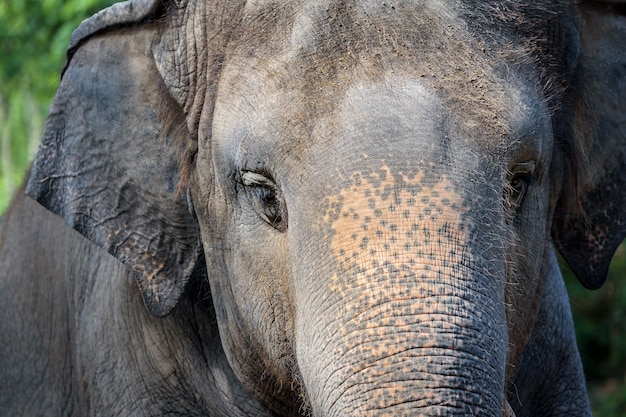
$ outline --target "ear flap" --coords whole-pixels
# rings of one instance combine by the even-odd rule
[[[591,289],[599,288],[606,278],[610,262],[617,248],[626,236],[626,8],[622,2],[600,1],[584,1],[580,3],[580,57],[577,70],[577,78],[570,89],[571,108],[568,134],[583,148],[587,148],[587,155],[579,155],[578,178],[565,178],[562,195],[557,204],[552,232],[555,244],[563,257],[584,286]]]
[[[117,4],[86,21],[78,28],[72,39],[67,66],[46,122],[44,136],[32,169],[26,192],[47,208],[60,216],[88,239],[103,247],[129,267],[138,283],[146,306],[153,315],[162,316],[168,314],[177,302],[201,252],[198,228],[189,201],[176,193],[179,180],[178,153],[188,135],[185,120],[179,107],[169,95],[158,71],[151,50],[160,35],[159,21],[152,16],[162,2],[158,0],[146,1],[133,1]]]

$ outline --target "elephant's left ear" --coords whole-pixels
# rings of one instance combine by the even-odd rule
[[[187,197],[176,192],[179,179],[178,163],[181,146],[188,137],[185,119],[178,105],[169,95],[155,63],[152,48],[160,39],[162,20],[158,16],[160,8],[167,7],[161,0],[140,0],[117,4],[87,20],[77,29],[70,45],[67,65],[46,122],[44,135],[29,178],[26,192],[51,211],[57,214],[88,239],[106,249],[129,268],[139,285],[145,305],[155,316],[164,316],[175,306],[185,287],[201,251],[197,225]]]
[[[585,150],[578,155],[577,179],[572,175],[566,175],[560,200],[557,204],[552,232],[554,242],[563,257],[582,284],[591,289],[599,288],[606,279],[610,262],[617,248],[626,236],[626,4],[619,1],[578,1],[579,13],[580,52],[576,76],[570,87],[566,106],[571,106],[565,123],[569,125],[565,130],[576,146]]]

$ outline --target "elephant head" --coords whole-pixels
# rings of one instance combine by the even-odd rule
[[[517,362],[532,333],[547,274],[554,256],[551,239],[585,286],[600,287],[615,249],[625,235],[624,150],[624,19],[620,5],[609,2],[494,3],[297,1],[284,4],[262,1],[145,1],[120,3],[84,22],[71,39],[67,64],[26,192],[128,266],[138,284],[147,309],[156,316],[166,316],[176,305],[190,279],[208,279],[222,347],[235,374],[256,398],[279,415],[502,415]]]

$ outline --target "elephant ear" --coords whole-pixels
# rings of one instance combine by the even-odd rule
[[[569,134],[577,144],[587,150],[580,156],[577,170],[578,178],[573,175],[565,179],[561,197],[557,204],[552,232],[554,242],[563,257],[583,285],[591,289],[599,288],[605,282],[610,262],[617,248],[626,236],[626,4],[618,1],[584,1],[579,3],[580,17],[578,27],[580,35],[580,52],[576,78],[571,87],[570,95]]]
[[[145,305],[152,314],[160,317],[168,314],[178,301],[201,253],[197,223],[187,197],[176,192],[179,181],[179,152],[189,135],[180,106],[171,98],[157,68],[151,49],[160,39],[162,21],[158,16],[162,1],[154,0],[119,3],[87,20],[75,31],[70,46],[67,65],[47,119],[43,138],[31,171],[26,192],[49,210],[59,215],[89,240],[103,247],[128,267],[139,285]]]

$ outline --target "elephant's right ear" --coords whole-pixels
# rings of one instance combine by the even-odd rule
[[[44,136],[28,181],[27,193],[48,209],[60,216],[85,237],[104,248],[127,266],[137,280],[146,306],[156,316],[165,316],[176,304],[201,252],[198,227],[186,195],[178,193],[180,150],[189,136],[184,117],[179,105],[170,95],[157,68],[152,50],[162,35],[163,19],[158,15],[165,9],[161,0],[146,0],[119,3],[85,21],[74,34],[70,46],[66,68],[46,122]]]
[[[579,153],[577,175],[566,176],[560,199],[557,204],[552,231],[553,240],[559,251],[579,280],[587,287],[593,289],[600,287],[606,278],[610,262],[617,248],[626,236],[626,4],[620,1],[587,1],[577,2],[579,17],[577,25],[580,36],[580,47],[575,79],[570,86],[568,105],[571,109],[564,124],[569,126],[565,132],[578,147],[587,150]]]

